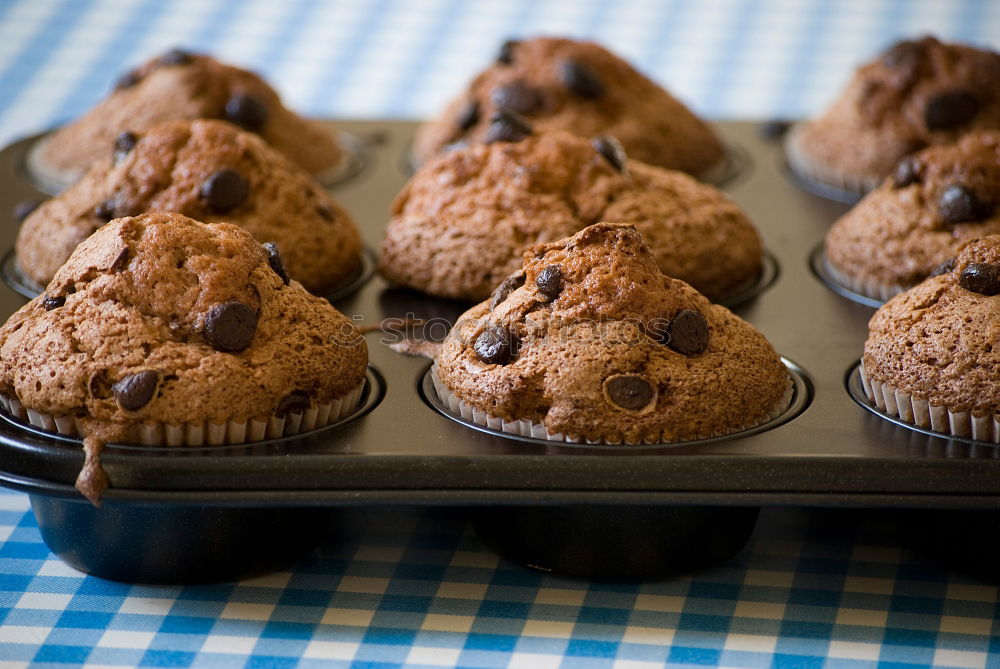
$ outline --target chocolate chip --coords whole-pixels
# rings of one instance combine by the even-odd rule
[[[287,414],[297,414],[302,413],[309,409],[311,405],[310,397],[308,393],[302,390],[294,390],[279,401],[274,413],[278,418],[283,417]]]
[[[977,99],[973,94],[959,89],[939,93],[928,100],[924,112],[925,124],[929,130],[946,130],[962,126],[969,122],[978,114],[980,105]]]
[[[137,70],[131,70],[120,76],[116,81],[114,85],[114,90],[123,90],[132,87],[141,81],[142,77]]]
[[[933,269],[930,275],[932,277],[950,273],[955,269],[955,258],[951,258],[943,262]]]
[[[622,172],[624,168],[627,156],[622,145],[615,137],[608,135],[604,135],[593,139],[591,143],[595,150],[603,156],[617,171]]]
[[[638,376],[630,375],[619,375],[605,381],[605,388],[609,399],[615,404],[624,409],[632,411],[638,411],[649,405],[654,395],[652,386],[644,379]]]
[[[920,177],[921,164],[914,156],[904,156],[896,166],[893,175],[893,187],[898,189],[906,187],[919,181]]]
[[[938,200],[938,206],[939,212],[944,221],[951,223],[972,222],[981,220],[989,215],[989,207],[984,203],[978,200],[975,193],[961,184],[953,184],[943,191]]]
[[[515,336],[507,330],[497,326],[488,326],[479,336],[474,345],[474,351],[481,361],[488,364],[508,364],[516,354],[518,343]]]
[[[491,116],[491,123],[484,137],[484,143],[489,144],[499,141],[506,142],[517,142],[531,135],[533,130],[530,124],[515,113],[507,111],[498,111]]]
[[[238,352],[247,348],[252,340],[257,326],[257,316],[252,306],[237,300],[232,300],[211,306],[205,317],[203,334],[213,348],[225,352]]]
[[[20,223],[36,210],[42,201],[34,199],[30,199],[28,200],[24,200],[15,205],[12,210],[12,215],[15,222]]]
[[[987,296],[1000,295],[1000,265],[985,263],[969,263],[962,271],[959,277],[959,285],[969,291]]]
[[[129,247],[125,246],[120,251],[118,255],[112,263],[110,269],[115,272],[121,271],[127,268],[131,257],[131,253]]]
[[[695,355],[701,353],[707,348],[709,341],[709,334],[708,325],[704,317],[700,312],[692,310],[682,310],[672,319],[667,327],[667,334],[669,338],[667,342],[668,347],[675,351],[684,355]]]
[[[559,76],[565,86],[572,92],[578,96],[587,99],[598,99],[604,94],[604,86],[601,80],[591,68],[575,60],[566,60],[561,63],[559,69]]]
[[[269,242],[262,245],[267,255],[268,263],[271,268],[282,280],[285,285],[288,285],[290,281],[289,277],[284,267],[278,248],[274,243]]]
[[[268,118],[268,110],[265,104],[251,95],[241,93],[235,95],[226,102],[225,109],[225,118],[231,122],[249,131],[258,132],[263,128]]]
[[[490,306],[491,311],[496,308],[499,304],[503,303],[512,292],[524,285],[525,281],[525,274],[521,269],[509,276],[497,286],[492,295]]]
[[[114,198],[110,198],[103,201],[96,206],[94,210],[94,215],[99,219],[106,221],[110,221],[116,217],[116,203]]]
[[[139,138],[133,132],[125,131],[118,134],[115,140],[114,146],[113,159],[115,164],[119,163],[134,147]]]
[[[45,296],[42,302],[42,306],[46,311],[50,311],[65,305],[66,300],[66,296]]]
[[[772,140],[779,139],[785,135],[792,125],[788,120],[773,119],[762,123],[757,128],[758,135],[765,139]]]
[[[562,290],[562,270],[560,265],[549,265],[541,270],[536,277],[536,285],[539,291],[550,301],[556,298]]]
[[[119,407],[126,411],[138,411],[147,405],[154,398],[160,378],[159,373],[153,370],[144,370],[125,377],[112,385],[111,390]]]
[[[893,68],[901,68],[912,69],[919,65],[920,60],[924,52],[924,48],[919,42],[909,41],[901,41],[892,46],[881,58],[882,62],[887,66]]]
[[[502,43],[497,56],[497,62],[504,65],[511,65],[513,62],[513,51],[519,42],[516,40],[507,40]]]
[[[158,63],[161,65],[171,66],[189,64],[193,59],[193,54],[185,50],[179,48],[175,48],[168,51],[159,58]]]
[[[202,185],[200,191],[201,196],[215,213],[223,214],[228,212],[242,204],[249,195],[249,184],[245,178],[233,169],[226,168],[213,173]]]
[[[491,101],[497,109],[513,112],[518,114],[527,115],[537,111],[542,105],[542,96],[538,90],[519,81],[516,81],[493,89],[490,94]]]
[[[462,132],[466,131],[477,123],[480,117],[480,106],[477,100],[468,100],[460,110],[457,119],[457,125]]]

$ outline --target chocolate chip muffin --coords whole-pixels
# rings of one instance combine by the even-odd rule
[[[360,236],[348,213],[304,171],[258,137],[222,120],[170,121],[154,126],[141,135],[121,132],[81,181],[31,212],[21,226],[15,247],[20,270],[41,287],[49,282],[77,245],[110,219],[147,212],[177,212],[207,223],[228,222],[243,228],[261,242],[272,244],[280,251],[289,276],[301,282],[308,290],[322,294],[352,276],[360,266],[361,248]]]
[[[495,285],[520,266],[522,253],[529,245],[559,240],[601,220],[633,224],[649,245],[662,272],[688,282],[712,299],[722,299],[757,279],[762,267],[762,244],[757,231],[740,209],[721,192],[684,174],[627,159],[619,143],[606,135],[590,141],[560,130],[537,133],[520,117],[501,111],[490,126],[486,143],[458,149],[428,161],[413,177],[396,200],[381,250],[380,271],[392,282],[443,297],[480,300],[488,296]]]
[[[712,304],[685,283],[662,275],[650,250],[633,226],[602,223],[588,227],[570,238],[532,248],[524,254],[523,267],[500,285],[492,298],[466,312],[446,338],[433,366],[439,395],[455,411],[477,422],[518,434],[558,440],[637,444],[681,441],[731,433],[769,420],[787,407],[790,396],[789,377],[778,355],[759,332],[723,307]]]
[[[978,129],[1000,129],[1000,53],[942,42],[930,36],[919,40],[899,42],[874,61],[859,68],[839,98],[818,118],[795,126],[786,137],[786,150],[790,166],[800,174],[827,184],[861,192],[873,189],[887,177],[904,156],[928,146],[954,142],[961,134]]]
[[[88,460],[77,486],[92,499],[98,498],[105,483],[96,459],[105,442],[156,445],[200,445],[204,443],[238,443],[311,429],[336,420],[353,410],[361,394],[367,361],[367,346],[349,319],[286,277],[274,249],[265,249],[246,232],[229,224],[206,225],[178,214],[159,213],[116,219],[80,244],[43,293],[16,312],[0,330],[0,391],[6,409],[50,430],[83,435]]]
[[[618,138],[630,156],[644,162],[710,179],[725,164],[725,149],[711,129],[671,95],[619,58],[596,43],[544,37],[503,43],[495,62],[475,77],[466,90],[447,106],[440,117],[419,129],[412,153],[416,165],[451,147],[490,140],[492,114],[498,111],[509,111],[524,116],[539,130],[562,129],[587,138],[607,133]]]
[[[1000,235],[991,235],[964,243],[950,267],[883,305],[871,318],[863,359],[863,383],[870,400],[880,408],[912,424],[958,436],[1000,443],[1000,388],[995,379],[1000,364],[1000,347],[995,347],[1000,296]]]
[[[103,159],[121,132],[143,133],[155,124],[166,120],[224,119],[258,135],[309,173],[324,180],[341,168],[343,153],[330,129],[301,117],[284,107],[277,93],[256,74],[219,62],[210,57],[175,49],[149,61],[122,76],[111,94],[82,117],[58,130],[37,146],[29,159],[31,170],[55,193],[82,177],[92,162]]]
[[[877,299],[886,299],[931,275],[942,263],[953,257],[963,240],[1000,232],[1000,131],[980,131],[966,134],[956,144],[929,148],[902,159],[891,177],[834,224],[827,234],[825,245],[827,268],[838,281],[855,291]]]

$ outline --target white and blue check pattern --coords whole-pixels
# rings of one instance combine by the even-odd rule
[[[768,509],[748,549],[726,565],[689,577],[658,583],[607,585],[556,578],[504,563],[480,543],[461,517],[445,511],[352,511],[353,527],[289,570],[241,583],[190,587],[123,585],[87,577],[67,567],[46,549],[23,494],[0,490],[0,667],[412,667],[638,669],[659,667],[1000,668],[998,588],[961,577],[914,554],[877,517],[828,535],[814,530],[834,517],[859,518],[844,511],[814,514]],[[999,47],[1000,2],[989,0],[689,0],[602,2],[596,0],[408,1],[246,0],[0,0],[0,143],[78,116],[104,95],[120,72],[169,47],[181,45],[257,70],[275,84],[290,106],[312,116],[420,118],[434,113],[492,54],[505,37],[546,33],[590,37],[610,46],[709,118],[795,118],[820,110],[858,64],[898,37],[933,32],[943,38]]]

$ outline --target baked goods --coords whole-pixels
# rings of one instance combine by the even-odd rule
[[[827,268],[836,280],[854,291],[878,299],[886,299],[926,278],[942,263],[952,257],[964,240],[1000,232],[1000,215],[997,210],[1000,199],[1000,131],[980,131],[966,134],[956,144],[929,148],[905,158],[897,165],[893,175],[834,224],[826,236],[825,249]]]
[[[759,234],[741,210],[721,192],[686,175],[627,159],[614,138],[583,139],[564,131],[533,133],[530,125],[518,116],[500,113],[489,128],[492,143],[469,146],[432,159],[415,174],[397,198],[381,249],[380,270],[389,281],[443,297],[482,300],[506,276],[520,267],[522,253],[529,245],[562,239],[600,220],[634,224],[650,247],[662,272],[688,282],[712,299],[722,299],[754,281],[761,271],[763,250]]]
[[[92,162],[103,159],[112,148],[121,132],[142,133],[155,124],[166,120],[190,120],[202,118],[225,119],[257,134],[308,172],[324,181],[341,169],[343,153],[329,127],[302,118],[283,106],[277,93],[256,74],[220,62],[208,56],[175,49],[145,63],[121,77],[112,93],[82,117],[58,130],[37,146],[29,159],[30,170],[54,193],[82,178]]]
[[[31,280],[44,287],[80,242],[112,218],[156,211],[180,213],[208,223],[226,221],[240,226],[261,242],[273,243],[280,251],[289,275],[314,292],[322,293],[349,278],[360,266],[361,241],[351,217],[311,177],[258,137],[222,120],[170,121],[152,127],[142,135],[123,133],[117,137],[115,150],[106,150],[84,179],[34,210],[23,222],[15,245],[20,271]]]
[[[681,441],[726,434],[765,422],[786,408],[790,397],[789,376],[776,352],[759,332],[726,309],[710,303],[690,287],[659,272],[651,252],[633,226],[598,223],[564,240],[534,247],[524,254],[523,269],[501,284],[492,299],[467,310],[446,338],[433,366],[439,397],[468,419],[521,435],[560,440],[637,444]]]
[[[177,214],[146,214],[112,221],[79,245],[42,294],[17,311],[0,330],[0,391],[7,410],[45,428],[84,436],[88,462],[77,483],[83,493],[95,500],[103,489],[96,455],[105,442],[157,445],[239,443],[319,427],[352,411],[361,394],[367,359],[367,346],[350,320],[282,275],[279,256],[263,248],[247,232],[228,224],[206,225]]]
[[[953,142],[962,134],[974,129],[1000,129],[1000,53],[956,44],[945,44],[930,36],[914,41],[903,41],[894,45],[874,61],[859,68],[839,98],[818,118],[796,125],[786,136],[786,152],[791,167],[800,174],[823,183],[860,192],[874,188],[886,178],[904,156],[927,146]]]
[[[996,372],[1000,363],[1000,347],[996,346],[997,321],[1000,305],[1000,235],[992,235],[963,244],[950,267],[883,305],[870,320],[868,337],[864,349],[862,379],[866,394],[881,409],[915,425],[958,436],[1000,443],[1000,386],[996,381]]]
[[[595,43],[559,38],[541,37],[503,43],[495,63],[483,70],[437,119],[422,126],[414,142],[413,158],[416,165],[453,146],[486,141],[493,113],[507,110],[526,117],[539,131],[561,129],[585,137],[607,134],[616,136],[630,156],[644,162],[710,179],[725,163],[725,149],[711,129],[668,93],[620,58]]]

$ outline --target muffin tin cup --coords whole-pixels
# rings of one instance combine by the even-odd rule
[[[822,242],[813,251],[810,256],[810,265],[815,275],[831,290],[841,296],[863,305],[877,308],[896,295],[906,290],[907,287],[897,284],[888,285],[870,281],[854,278],[835,267],[829,260],[825,252],[825,246]]]
[[[784,136],[783,142],[786,168],[788,173],[799,187],[817,196],[846,204],[854,204],[868,192],[879,185],[864,179],[838,173],[817,164],[802,151],[800,143],[804,125],[800,123],[792,126]]]

